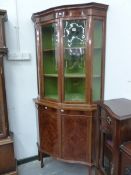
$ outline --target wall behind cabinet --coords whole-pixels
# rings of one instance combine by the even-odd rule
[[[37,94],[36,57],[35,46],[34,27],[32,22],[30,18],[31,18],[32,13],[49,8],[55,6],[74,3],[70,0],[60,1],[62,0],[50,0],[46,1],[36,0],[38,1],[30,0],[10,0],[0,0],[0,9],[6,9],[8,13],[8,21],[6,25],[6,36],[7,45],[10,53],[22,53],[24,52],[31,53],[31,59],[27,61],[13,61],[5,60],[5,67],[7,98],[10,127],[10,129],[14,132],[15,140],[15,146],[16,158],[19,159],[25,158],[33,156],[37,154],[36,144],[37,136],[36,112],[34,104],[32,100]],[[131,0],[97,0],[94,2],[105,3],[109,5],[107,16],[107,31],[106,54],[106,64],[105,99],[118,98],[123,97],[131,99],[131,32],[131,22],[130,24],[131,14],[130,8],[131,6]],[[87,3],[92,1],[86,0],[76,0],[75,3]],[[16,17],[16,1],[18,8],[18,20]],[[17,23],[19,23],[19,34],[18,32]]]

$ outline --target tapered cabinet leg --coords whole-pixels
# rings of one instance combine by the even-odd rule
[[[41,161],[41,168],[45,167],[44,166],[44,160],[43,162],[44,154],[40,151],[38,149],[38,160]]]
[[[40,153],[41,166],[42,169],[44,167],[44,163],[43,158],[44,158],[43,153]]]
[[[41,160],[40,155],[40,151],[38,149],[38,160],[40,161]]]
[[[88,175],[99,175],[96,167],[92,166],[89,166],[88,169]]]
[[[92,167],[89,166],[88,168],[89,170],[88,171],[88,175],[92,175]]]
[[[44,154],[41,150],[39,144],[37,142],[38,152],[38,160],[41,161],[41,168],[45,167],[44,166],[44,164],[43,157],[44,159]]]

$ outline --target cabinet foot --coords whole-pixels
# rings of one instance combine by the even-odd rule
[[[41,166],[42,169],[44,167],[44,163],[43,158],[44,158],[43,153],[40,152],[40,156]]]
[[[40,155],[40,151],[38,149],[38,160],[40,161],[41,160]]]
[[[44,159],[44,154],[41,150],[39,144],[37,142],[38,152],[38,160],[41,161],[41,168],[45,167],[44,166],[44,164],[43,157]]]
[[[41,168],[45,167],[44,166],[44,163],[42,158],[41,163]]]
[[[89,166],[91,167],[88,167],[88,175],[99,175],[98,172],[97,168],[93,166]]]
[[[88,167],[89,171],[88,169],[88,175],[92,175],[92,167]]]

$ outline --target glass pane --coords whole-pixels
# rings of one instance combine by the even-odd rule
[[[63,22],[64,29],[63,33],[64,31],[64,80],[65,96],[65,100],[70,101],[85,101],[85,53],[86,35],[85,36],[86,21],[84,20],[68,20]]]
[[[112,164],[113,166],[112,162],[113,158],[112,160],[112,135],[111,134],[103,133],[104,138],[103,143],[103,167],[107,175],[109,175],[113,174],[112,171]]]
[[[85,45],[86,38],[85,33],[85,29],[86,21],[84,20],[67,20],[66,22],[65,20],[63,24],[64,28],[64,46],[67,47],[84,47]]]
[[[43,47],[44,51],[46,49],[55,49],[56,40],[57,40],[56,25],[55,23],[51,24],[48,24],[43,26],[42,29],[42,33]]]
[[[83,78],[65,78],[65,100],[68,101],[84,101],[85,95],[85,86],[84,88],[85,84],[85,79]]]
[[[44,77],[45,87],[44,85],[45,90],[44,88],[45,91],[44,96],[52,99],[58,99],[58,81],[57,77]]]
[[[79,74],[82,75],[80,74],[84,75],[85,73],[85,49],[83,48],[75,48],[71,49],[65,49],[64,56],[64,63],[65,67],[64,65],[65,74],[75,74],[79,76]]]
[[[57,51],[57,42],[58,44],[57,37],[57,24],[55,23],[53,24],[48,24],[43,26],[42,29],[42,39],[43,57],[43,66],[44,86],[44,96],[50,98],[54,99],[58,99],[58,59],[56,49]]]
[[[101,83],[101,79],[98,77],[94,78],[93,79],[93,101],[96,101],[100,99]]]
[[[93,101],[97,101],[100,100],[101,96],[101,72],[102,56],[102,21],[100,20],[95,20],[94,23],[94,27],[93,44],[94,45],[93,52]]]
[[[112,161],[111,156],[112,158],[112,152],[108,152],[110,151],[108,149],[107,151],[105,147],[105,153],[106,153],[103,158],[104,159],[103,162],[103,167],[107,175],[111,175],[112,173],[111,174],[112,165]],[[107,155],[106,156],[106,154],[107,154]]]
[[[125,167],[124,171],[124,175],[131,175],[131,165],[130,165],[126,167]]]
[[[43,66],[44,74],[57,74],[58,70],[57,63],[57,59],[56,55],[55,50],[52,51],[44,52],[43,57]]]

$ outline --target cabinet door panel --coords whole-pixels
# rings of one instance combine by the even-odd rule
[[[90,129],[91,125],[90,118],[87,117],[83,115],[68,115],[64,114],[66,115],[62,115],[62,155],[63,159],[81,161],[89,161],[90,154],[90,143],[91,145],[90,138],[91,138]]]
[[[82,19],[76,19],[74,20],[63,20],[63,44],[64,48],[63,49],[64,69],[64,100],[68,102],[71,101],[77,101],[81,102],[85,101],[86,87],[85,83],[86,73],[86,29],[87,27],[86,20]]]
[[[57,114],[57,111],[54,109],[43,109],[44,107],[41,109],[39,109],[39,117],[40,133],[40,146],[42,150],[46,153],[48,153],[54,156],[58,156],[59,154],[59,140],[60,142],[59,135],[59,118]],[[47,108],[46,106],[45,108]]]
[[[52,22],[54,23],[49,23],[42,26],[42,63],[43,65],[41,69],[42,69],[41,75],[42,75],[43,86],[42,90],[44,94],[43,95],[44,98],[48,98],[53,100],[57,100],[59,99],[58,90],[58,69],[58,62],[59,58],[58,53],[58,23],[56,22]]]
[[[102,20],[100,19],[94,19],[93,40],[93,56],[92,61],[93,61],[92,65],[93,70],[92,81],[92,99],[93,101],[97,101],[101,99],[102,98],[102,94],[101,89],[103,88],[102,85],[102,73],[103,69],[102,71],[103,62],[102,64],[103,58],[103,41],[104,43],[103,38],[104,38],[103,35],[103,24],[104,24]]]

